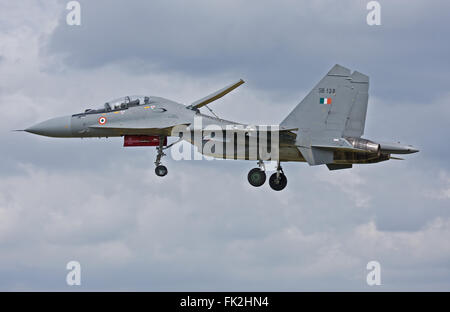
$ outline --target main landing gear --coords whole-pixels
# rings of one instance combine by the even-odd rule
[[[261,186],[265,183],[266,179],[266,177],[264,163],[260,160],[258,163],[259,168],[252,168],[248,174],[248,180],[251,185],[257,187]]]
[[[286,187],[287,183],[287,179],[280,165],[280,163],[278,160],[276,172],[271,175],[269,179],[269,184],[272,189],[276,191],[281,191]],[[258,163],[259,168],[252,168],[248,174],[248,180],[251,185],[257,187],[262,186],[266,180],[266,176],[264,164],[261,160]]]
[[[287,179],[279,163],[278,162],[277,171],[277,172],[272,174],[269,179],[269,184],[272,189],[276,191],[280,191],[284,189],[286,187],[287,183]]]

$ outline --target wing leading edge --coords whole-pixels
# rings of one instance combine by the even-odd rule
[[[222,97],[230,92],[244,83],[245,83],[241,78],[240,80],[221,89],[201,99],[194,102],[190,105],[187,107],[193,109],[197,109],[202,107]]]

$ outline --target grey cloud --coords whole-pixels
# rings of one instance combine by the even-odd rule
[[[446,89],[446,70],[450,67],[447,58],[449,47],[441,38],[447,36],[446,1],[435,5],[402,1],[382,1],[383,26],[371,28],[365,24],[366,9],[363,1],[334,2],[328,1],[316,1],[312,4],[289,1],[274,2],[264,1],[255,6],[253,2],[233,1],[221,4],[202,1],[178,2],[168,6],[164,2],[106,1],[82,2],[83,25],[78,28],[68,27],[61,21],[50,42],[49,52],[64,54],[66,63],[75,67],[88,68],[110,64],[123,64],[124,60],[137,60],[141,70],[175,71],[195,76],[213,75],[228,72],[245,76],[259,87],[277,90],[296,90],[309,87],[335,63],[341,63],[371,75],[375,94],[397,99],[432,100],[435,92]],[[419,90],[411,86],[419,83],[424,87]],[[125,64],[124,68],[133,69]]]
[[[1,188],[9,194],[2,203],[2,253],[8,250],[8,255],[2,258],[2,268],[9,268],[17,274],[3,280],[3,288],[22,281],[28,288],[65,287],[57,283],[40,283],[27,277],[34,263],[50,274],[50,281],[55,280],[68,258],[74,257],[86,266],[86,289],[120,289],[124,287],[160,290],[206,289],[225,290],[231,287],[257,289],[360,289],[364,284],[364,261],[376,257],[389,269],[394,270],[396,279],[388,287],[410,288],[400,280],[416,277],[415,282],[420,284],[420,276],[432,262],[434,269],[447,270],[448,249],[445,241],[449,231],[448,218],[432,219],[411,232],[381,231],[372,220],[374,214],[384,209],[388,210],[397,209],[405,218],[412,205],[403,208],[391,204],[375,205],[369,210],[353,205],[351,200],[334,191],[312,175],[292,172],[291,189],[283,196],[269,192],[257,192],[243,181],[229,184],[237,175],[221,172],[222,180],[210,180],[209,186],[200,188],[195,176],[198,168],[189,164],[174,164],[173,171],[179,172],[169,177],[170,187],[153,175],[152,170],[139,168],[139,164],[119,167],[112,171],[81,172],[77,174],[51,173],[32,167],[26,168],[26,175],[1,180]],[[384,185],[382,180],[367,179],[360,187],[356,184],[352,190],[364,193],[367,185]],[[219,170],[211,164],[203,168],[205,178],[215,176]],[[314,193],[316,183],[320,183],[327,197],[320,200]],[[32,245],[28,250],[6,243],[14,237],[14,241]],[[247,196],[232,196],[240,190],[244,190]],[[214,198],[205,197],[205,192],[216,194]],[[395,202],[406,195],[398,193]],[[27,196],[22,196],[22,189],[27,189]],[[27,257],[28,252],[37,254],[33,257]],[[108,271],[118,272],[106,277]],[[34,221],[41,225],[37,228],[33,226]],[[329,205],[331,196],[335,205]],[[412,267],[419,272],[411,273]]]
[[[297,2],[261,3],[255,7],[243,2],[206,3],[194,2],[181,13],[160,2],[82,2],[82,27],[74,29],[64,25],[64,2],[25,2],[7,7],[9,13],[0,28],[1,56],[0,105],[4,119],[0,127],[0,290],[74,290],[64,284],[66,262],[75,259],[83,263],[83,290],[374,290],[365,285],[365,266],[370,259],[381,261],[384,290],[449,290],[449,187],[448,147],[443,143],[448,130],[447,90],[440,85],[447,84],[446,42],[434,39],[445,32],[441,24],[447,3],[439,7],[422,2],[406,5],[383,2],[383,29],[366,27],[364,4],[335,7],[334,2],[319,1],[299,6]],[[161,95],[187,104],[242,76],[248,83],[211,106],[222,117],[249,123],[279,123],[335,61],[369,74],[372,78],[366,137],[400,141],[420,146],[421,152],[401,161],[354,167],[353,171],[329,172],[326,168],[290,163],[283,165],[289,179],[288,188],[280,193],[270,192],[267,185],[260,189],[250,187],[245,176],[254,163],[241,161],[176,161],[166,158],[170,174],[162,180],[153,174],[154,149],[123,149],[121,139],[57,140],[12,131],[53,116],[75,113],[121,95],[137,93]],[[35,13],[30,16],[23,13],[26,6]],[[329,42],[335,50],[323,50]]]

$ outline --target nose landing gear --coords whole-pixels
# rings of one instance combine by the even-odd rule
[[[156,147],[157,151],[157,157],[155,163],[156,167],[155,170],[155,174],[158,176],[162,177],[166,175],[167,175],[168,171],[166,167],[165,166],[161,164],[161,158],[166,155],[163,151],[164,147],[163,149],[164,140],[162,136],[160,136],[159,142],[159,146]]]
[[[162,177],[166,175],[167,175],[168,171],[166,167],[163,165],[158,165],[155,169],[155,171],[156,175]]]
[[[162,177],[166,175],[167,175],[168,171],[166,167],[165,166],[161,164],[161,158],[167,155],[162,151],[169,148],[183,140],[181,136],[177,141],[176,141],[166,146],[163,145],[168,143],[167,142],[167,137],[160,134],[159,139],[159,146],[156,147],[157,151],[157,155],[155,163],[156,167],[155,170],[155,174],[158,176]]]

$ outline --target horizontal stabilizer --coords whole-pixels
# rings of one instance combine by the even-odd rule
[[[328,169],[331,170],[336,170],[347,169],[352,168],[352,164],[327,164]]]
[[[389,158],[395,160],[404,160],[406,159],[402,158],[390,156]]]
[[[299,148],[302,155],[309,165],[315,165],[328,164],[333,162],[334,151],[330,150],[326,150],[314,147],[309,148],[300,146]]]
[[[240,80],[236,82],[205,97],[192,103],[192,104],[188,106],[188,108],[195,109],[201,108],[202,107],[222,97],[230,92],[244,83],[244,82],[241,78]]]

